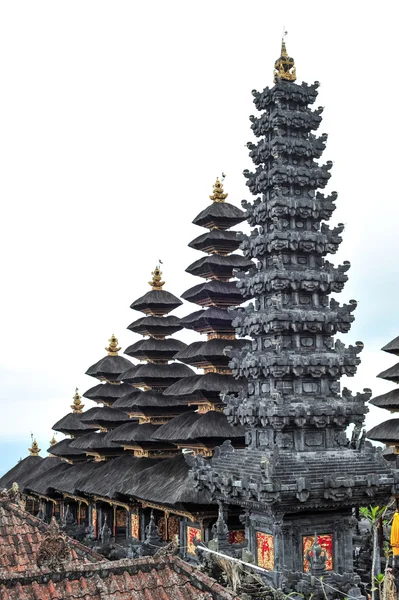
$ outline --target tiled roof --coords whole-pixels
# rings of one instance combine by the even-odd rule
[[[0,575],[0,600],[64,600],[240,600],[237,595],[227,590],[189,564],[175,556],[165,556],[157,558],[127,559],[95,565],[83,565],[55,573],[44,570],[40,573],[13,574]]]
[[[38,550],[49,529],[47,524],[35,517],[7,499],[0,498],[0,574],[9,573],[21,573],[38,569],[36,562]],[[85,562],[97,562],[103,558],[98,554],[74,540],[68,538],[68,543],[71,549],[73,564]]]

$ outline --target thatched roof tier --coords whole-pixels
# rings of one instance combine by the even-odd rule
[[[225,415],[219,412],[210,411],[202,414],[195,412],[186,413],[176,417],[164,425],[160,426],[153,436],[155,440],[171,442],[172,443],[181,443],[197,441],[207,443],[205,442],[214,441],[214,445],[220,444],[220,440],[232,439],[233,441],[238,439],[243,445],[245,436],[245,429],[240,426],[233,426],[229,424]]]
[[[167,314],[182,304],[181,300],[172,294],[164,290],[160,289],[155,290],[153,289],[133,302],[130,307],[135,310],[140,311],[148,315],[159,316],[165,315]]]
[[[58,431],[63,433],[67,435],[78,436],[93,431],[93,427],[89,426],[82,421],[83,414],[87,417],[91,415],[97,409],[94,407],[89,409],[84,413],[73,412],[66,415],[54,424],[52,428],[54,431]]]
[[[99,433],[90,433],[73,440],[70,446],[76,449],[81,450],[89,454],[108,456],[113,456],[121,453],[123,449],[112,443],[107,438],[108,433],[104,432]]]
[[[185,328],[194,330],[200,333],[213,333],[229,335],[235,335],[235,329],[232,325],[232,322],[236,315],[236,311],[228,311],[215,307],[211,307],[205,310],[196,311],[184,317],[181,321],[182,324]]]
[[[21,489],[26,480],[31,477],[32,472],[36,470],[43,461],[44,460],[40,455],[34,456],[30,455],[21,460],[0,478],[0,489],[9,489],[15,481]]]
[[[399,356],[399,336],[398,336],[382,348],[383,351]]]
[[[225,230],[242,222],[245,220],[245,213],[240,209],[235,206],[228,203],[224,203],[214,202],[196,216],[192,222],[197,225],[209,229],[214,229]]]
[[[88,414],[84,413],[81,415],[83,424],[85,423],[96,429],[101,428],[114,428],[130,420],[129,417],[125,412],[112,407],[98,407]]]
[[[125,350],[125,354],[141,360],[160,361],[164,361],[171,360],[177,353],[185,348],[186,344],[178,340],[169,338],[167,339],[154,339],[150,338],[141,340],[130,346]]]
[[[399,445],[399,418],[391,419],[379,424],[368,431],[366,435],[369,439],[387,444]]]
[[[152,436],[159,427],[159,425],[149,424],[139,424],[134,422],[130,422],[120,426],[112,431],[107,433],[107,442],[110,444],[118,444],[122,445],[137,442],[147,442],[152,440]]]
[[[104,463],[91,460],[87,460],[85,461],[74,465],[69,469],[64,471],[54,482],[50,484],[50,489],[62,493],[73,495],[77,494],[79,483],[88,478],[92,478],[99,469]]]
[[[143,317],[135,321],[128,326],[128,329],[144,336],[157,337],[162,338],[173,334],[183,328],[181,324],[180,319],[172,315],[161,318],[151,316]]]
[[[396,389],[371,399],[369,402],[371,404],[378,407],[393,411],[399,411],[399,388]]]
[[[114,381],[119,380],[122,373],[132,366],[132,363],[127,359],[118,355],[107,355],[89,368],[86,372],[86,374],[101,380]]]
[[[39,478],[34,475],[26,482],[24,491],[28,493],[33,493],[37,495],[48,496],[54,496],[54,490],[59,482],[67,471],[73,468],[71,464],[61,461],[47,471]]]
[[[248,342],[242,339],[229,340],[221,339],[214,339],[206,341],[192,343],[176,355],[176,359],[186,364],[199,368],[203,368],[208,366],[221,367],[227,368],[230,360],[228,356],[225,355],[224,351],[228,346],[238,350],[244,347]]]
[[[177,363],[163,364],[148,363],[146,364],[140,365],[122,374],[123,380],[137,387],[164,388],[168,387],[178,380],[180,379],[189,377],[193,375],[193,371],[185,365]]]
[[[112,499],[115,498],[116,494],[120,487],[123,487],[126,479],[132,483],[137,475],[143,471],[153,466],[159,462],[159,459],[143,458],[136,458],[131,454],[127,453],[119,457],[113,459],[104,463],[96,463],[100,466],[94,471],[87,473],[86,477],[80,477],[76,485],[77,492],[83,493],[89,495],[94,495]]]
[[[214,229],[194,239],[188,246],[194,249],[208,253],[214,253],[227,254],[238,249],[241,242],[238,238],[236,231],[229,231]]]
[[[119,493],[131,498],[138,498],[160,504],[174,505],[177,509],[188,504],[203,505],[211,503],[209,492],[202,490],[199,492],[192,477],[189,466],[184,459],[184,455],[180,453],[175,457],[163,461],[135,476],[133,481],[127,479],[118,486]]]
[[[104,383],[100,383],[86,391],[82,396],[86,398],[100,403],[112,404],[119,398],[127,393],[131,390],[130,386],[126,384],[117,382],[118,383],[112,383],[106,382]]]
[[[228,279],[233,277],[233,269],[240,269],[240,271],[246,271],[253,266],[252,262],[243,256],[234,254],[223,256],[225,255],[211,254],[196,261],[186,268],[186,272],[206,279],[213,278],[217,278]]]
[[[115,408],[126,411],[128,409],[132,407],[137,399],[143,392],[135,389],[130,386],[129,387],[131,391],[126,394],[120,398],[113,404],[113,408]]]
[[[243,391],[244,385],[243,383],[235,379],[230,375],[223,375],[216,373],[207,373],[203,375],[197,375],[189,378],[181,379],[165,390],[164,394],[179,397],[184,397],[191,401],[190,396],[196,397],[198,392],[207,399],[218,399],[221,404],[220,394],[238,393]]]
[[[397,363],[397,364],[386,370],[380,373],[377,377],[387,380],[392,381],[395,383],[399,383],[399,363]]]
[[[131,400],[129,407],[126,408],[126,412],[129,412],[129,409],[140,407],[147,407],[162,408],[178,406],[184,406],[187,404],[179,398],[172,396],[167,396],[160,392],[149,390],[138,394],[136,398]]]
[[[194,286],[182,294],[182,298],[190,302],[192,302],[204,307],[212,306],[223,307],[237,306],[243,302],[243,298],[236,285],[236,281],[228,282],[213,279],[204,283]]]
[[[73,461],[86,460],[86,456],[84,452],[77,448],[71,447],[71,443],[76,440],[67,438],[57,443],[52,446],[47,450],[52,456],[65,459],[69,461]]]

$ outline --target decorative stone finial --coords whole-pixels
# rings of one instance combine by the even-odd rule
[[[32,456],[38,456],[41,450],[38,445],[36,439],[33,438],[33,435],[31,435],[32,440],[32,444],[30,448],[28,448],[31,457]]]
[[[118,352],[121,348],[122,347],[118,347],[118,340],[113,333],[112,335],[108,341],[109,341],[109,347],[104,348],[108,353],[108,355],[114,356],[118,356]]]
[[[317,534],[315,531],[313,544],[310,550],[308,550],[306,554],[306,558],[309,562],[310,571],[312,575],[321,575],[325,572],[326,568],[326,562],[327,556],[326,552],[319,543]]]
[[[57,443],[54,432],[52,438],[53,439],[51,439],[49,443],[50,443],[50,446],[53,446]]]
[[[82,413],[84,406],[81,402],[81,397],[78,392],[78,388],[75,389],[75,394],[73,398],[73,403],[71,406],[73,413]]]
[[[293,57],[289,57],[286,49],[285,38],[285,33],[282,41],[281,52],[281,56],[275,61],[274,70],[274,82],[276,83],[280,80],[284,80],[292,82],[296,80],[296,69]]]
[[[215,202],[224,202],[228,195],[228,193],[224,193],[223,185],[222,181],[221,183],[219,179],[217,176],[215,184],[213,186],[213,194],[208,197]]]
[[[40,545],[37,554],[37,563],[39,567],[46,567],[52,570],[58,571],[65,568],[72,558],[72,554],[65,536],[59,530],[58,524],[54,516],[53,516],[47,532]]]
[[[148,282],[150,286],[152,286],[153,291],[154,290],[162,290],[162,288],[165,283],[162,279],[162,271],[160,270],[160,266],[156,266],[153,272],[151,273],[153,277],[152,281]]]

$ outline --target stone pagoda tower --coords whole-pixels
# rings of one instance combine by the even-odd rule
[[[336,192],[326,195],[319,192],[329,181],[332,163],[319,164],[328,136],[314,134],[321,122],[322,108],[310,109],[317,97],[318,84],[296,84],[294,60],[288,56],[283,40],[281,54],[275,64],[273,88],[253,93],[255,105],[261,115],[250,117],[257,142],[248,144],[255,172],[244,171],[248,187],[255,198],[252,203],[242,201],[252,232],[242,237],[241,250],[258,263],[246,273],[238,273],[238,285],[245,298],[255,297],[255,301],[239,311],[234,323],[238,337],[251,337],[252,343],[239,351],[232,350],[230,365],[235,378],[247,380],[246,392],[240,397],[225,398],[229,422],[246,427],[246,450],[221,448],[209,462],[200,457],[191,459],[199,487],[211,491],[214,499],[225,504],[238,504],[244,508],[248,546],[258,565],[269,571],[271,583],[307,593],[304,572],[327,575],[348,592],[353,583],[352,545],[353,507],[386,502],[394,483],[394,474],[381,455],[361,434],[370,389],[354,396],[347,388],[340,390],[340,377],[355,375],[363,343],[347,347],[333,336],[337,333],[347,333],[354,319],[355,300],[342,305],[329,296],[341,291],[347,279],[348,262],[336,267],[327,260],[327,255],[336,252],[341,242],[342,224],[332,228],[327,224],[335,208]],[[346,429],[352,423],[355,427],[351,441],[347,438]]]

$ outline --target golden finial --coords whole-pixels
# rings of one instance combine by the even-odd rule
[[[284,80],[292,82],[296,80],[296,69],[294,59],[288,55],[286,48],[285,39],[286,33],[288,32],[284,31],[282,41],[281,50],[281,54],[279,58],[275,61],[274,70],[274,82],[276,83],[280,80]]]
[[[148,282],[150,286],[152,286],[153,291],[154,290],[162,290],[162,288],[165,283],[162,279],[162,272],[160,269],[160,265],[156,266],[153,272],[151,273],[153,277],[152,281]]]
[[[51,439],[49,443],[50,443],[50,446],[54,446],[57,443],[54,433],[53,434],[52,439]]]
[[[41,450],[38,445],[36,439],[33,438],[33,434],[31,434],[32,444],[30,448],[28,448],[31,457],[32,456],[38,456]]]
[[[121,348],[122,347],[118,347],[118,340],[115,336],[113,333],[108,341],[109,341],[109,345],[110,346],[105,348],[106,351],[107,349],[108,355],[114,356],[118,356],[118,352]]]
[[[78,388],[75,389],[75,394],[73,398],[73,403],[71,406],[73,413],[82,413],[84,406],[81,402],[81,397],[78,392]]]
[[[223,182],[220,182],[218,177],[217,176],[215,184],[213,186],[213,194],[208,197],[215,202],[224,202],[227,197],[228,197],[228,193],[224,193],[223,184]]]

